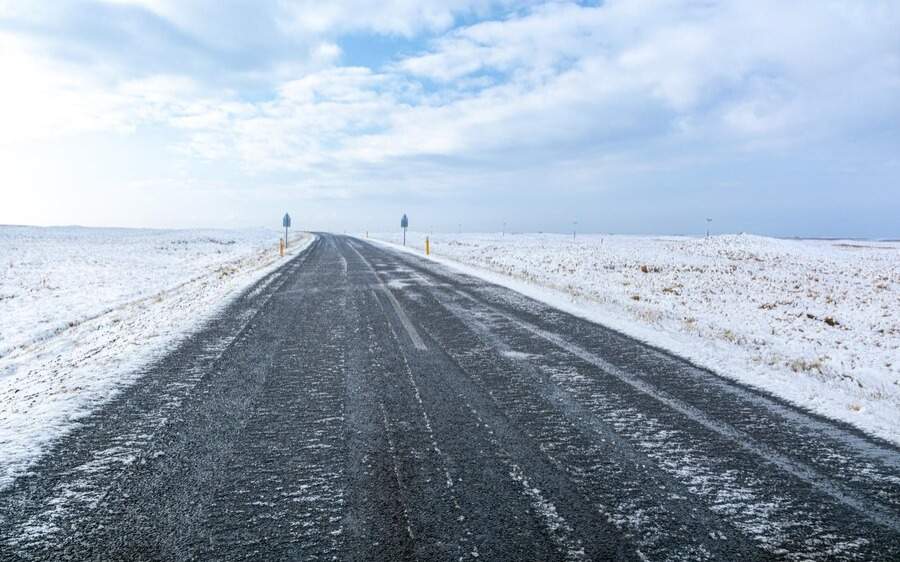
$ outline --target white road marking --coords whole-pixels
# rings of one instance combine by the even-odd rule
[[[441,450],[437,442],[437,438],[434,431],[425,405],[418,386],[413,375],[412,369],[402,347],[400,347],[400,357],[403,363],[407,378],[412,388],[427,430],[433,451],[441,461],[445,479],[445,485],[456,510],[461,513],[459,521],[463,523],[463,528],[466,542],[473,534],[468,524],[464,522],[466,518],[455,491],[453,479],[449,469],[450,457]],[[392,325],[388,323],[393,339],[399,344],[397,334]],[[473,544],[470,554],[475,558],[479,557],[477,546]],[[383,305],[378,301],[382,309]]]
[[[401,305],[384,282],[379,274],[359,251],[352,244],[348,243],[348,245],[360,258],[377,279],[379,284],[379,288],[388,299],[405,330],[416,348],[421,351],[426,351],[428,348],[424,341],[408,317]]]
[[[385,295],[388,299],[396,313],[400,321],[416,348],[425,352],[428,348],[401,306],[392,293],[383,283],[379,288]]]

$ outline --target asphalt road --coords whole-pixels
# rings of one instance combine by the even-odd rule
[[[367,560],[790,559],[900,560],[900,450],[730,381],[620,334],[413,256],[345,237],[322,235],[309,250],[254,286],[205,327],[148,369],[139,382],[86,420],[0,496],[0,560]]]

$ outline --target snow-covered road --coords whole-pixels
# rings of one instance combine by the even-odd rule
[[[16,560],[521,560],[894,560],[900,556],[900,449],[842,424],[828,421],[623,335],[451,268],[357,239],[323,234],[305,252],[232,301],[218,320],[194,332],[130,386],[64,436],[29,471],[0,493],[0,552]]]
[[[723,235],[710,238],[588,235],[521,234],[438,234],[430,236],[433,258],[676,353],[726,376],[765,390],[815,412],[853,424],[873,434],[900,443],[900,242],[786,240],[747,235]],[[425,234],[409,232],[407,238],[408,248],[422,254]],[[368,235],[373,239],[400,243],[400,233]]]
[[[140,376],[142,368],[166,352],[184,336],[221,311],[223,306],[243,289],[283,262],[277,253],[278,230],[159,230],[11,227],[0,227],[0,489],[28,467],[47,445],[68,430],[76,422]],[[289,249],[291,255],[303,249],[312,237],[300,234]]]

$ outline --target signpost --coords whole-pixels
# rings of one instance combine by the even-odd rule
[[[291,218],[289,214],[285,213],[282,223],[285,230],[285,234],[284,241],[285,247],[287,247],[288,239],[288,229],[291,225]]]
[[[406,231],[408,227],[409,223],[408,217],[404,213],[401,219],[401,227],[403,230],[403,244],[405,247],[406,243]]]

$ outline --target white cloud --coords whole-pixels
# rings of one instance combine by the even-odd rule
[[[666,159],[702,159],[707,152],[757,150],[801,144],[811,139],[839,139],[900,116],[900,4],[886,0],[781,2],[738,0],[726,2],[611,0],[595,7],[557,1],[518,9],[499,19],[451,29],[459,15],[484,14],[499,3],[486,0],[434,1],[273,2],[240,4],[225,17],[209,17],[226,9],[218,2],[185,3],[172,0],[116,0],[146,9],[205,43],[228,46],[236,30],[248,28],[238,45],[253,45],[254,34],[279,33],[303,38],[302,56],[257,69],[273,87],[261,94],[211,83],[203,77],[155,70],[117,80],[35,50],[30,43],[10,35],[0,36],[0,66],[7,86],[0,90],[0,144],[96,131],[127,134],[143,125],[166,128],[172,153],[233,164],[250,176],[294,173],[306,185],[313,180],[343,193],[368,188],[367,178],[402,176],[412,163],[435,184],[451,184],[447,176],[474,178],[484,169],[494,173],[576,160],[597,168],[581,173],[586,178],[613,168],[647,169]],[[419,52],[379,69],[341,66],[341,33],[362,31],[411,37],[424,32],[439,34]],[[249,22],[268,21],[257,28],[242,21],[252,11]]]
[[[0,146],[31,140],[90,131],[114,130],[119,131],[128,129],[128,121],[122,113],[118,96],[90,77],[80,76],[70,68],[30,52],[22,42],[13,37],[0,33],[0,75],[4,79],[0,92]]]
[[[224,3],[217,0],[196,0],[189,2],[178,0],[102,0],[110,4],[132,6],[147,10],[185,30],[206,40],[222,44],[256,34],[269,32],[267,25],[262,28],[242,25],[258,19],[260,14],[271,18],[271,27],[289,34],[311,34],[316,37],[331,36],[346,32],[369,32],[410,37],[422,32],[442,31],[451,28],[458,16],[486,14],[496,5],[508,4],[510,0],[337,0],[325,2],[318,0],[252,0]]]
[[[842,90],[853,89],[858,100],[880,100],[897,91],[896,57],[886,48],[896,17],[872,3],[872,14],[882,17],[877,23],[859,15],[859,7],[843,10],[832,4],[821,10],[811,3],[787,7],[757,3],[696,4],[689,2],[668,4],[661,12],[635,8],[635,2],[611,2],[595,8],[553,3],[505,20],[480,23],[460,29],[435,42],[432,52],[402,60],[384,73],[352,68],[327,69],[281,85],[275,99],[226,113],[209,103],[218,125],[194,133],[188,145],[207,157],[237,155],[248,169],[308,170],[313,167],[382,164],[394,158],[443,156],[485,158],[499,151],[545,148],[541,158],[559,158],[558,146],[592,146],[606,153],[639,149],[631,140],[683,142],[784,143],[784,137],[805,137],[866,116],[846,116],[850,104]],[[486,69],[503,75],[472,91],[457,92],[457,82]],[[424,94],[416,80],[419,75],[445,82],[435,93]],[[883,78],[871,75],[856,84],[852,79],[880,60]],[[760,17],[761,13],[781,13],[778,19]],[[833,56],[835,41],[846,46]],[[800,25],[806,18],[817,20],[814,24]],[[770,42],[753,40],[772,35]]]
[[[409,37],[424,31],[442,31],[451,27],[458,16],[469,14],[486,14],[493,5],[502,3],[495,0],[349,0],[330,2],[322,2],[318,0],[303,0],[289,1],[285,0],[278,3],[286,17],[282,25],[291,32],[309,32],[321,34],[360,31],[399,35]]]
[[[793,134],[805,127],[821,128],[821,116],[828,110],[832,123],[850,113],[860,119],[853,106],[877,101],[883,111],[886,91],[895,96],[899,50],[895,31],[900,28],[900,5],[888,2],[795,2],[744,1],[701,3],[687,1],[666,3],[613,0],[595,8],[564,4],[548,4],[521,17],[482,23],[454,31],[435,42],[432,51],[398,62],[398,70],[433,80],[451,87],[462,78],[481,72],[501,73],[509,83],[520,85],[523,93],[513,101],[519,102],[532,95],[543,96],[545,110],[565,112],[566,104],[584,102],[584,94],[594,96],[600,116],[604,105],[613,109],[626,100],[638,100],[649,111],[658,103],[670,113],[673,123],[686,120],[705,124],[705,135],[711,126],[740,135]],[[855,92],[856,104],[845,98],[847,88]],[[504,109],[512,101],[504,98]]]

